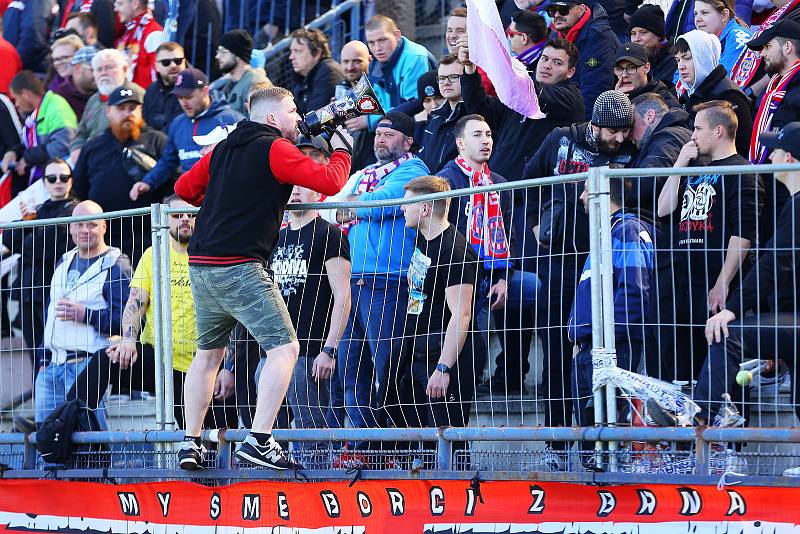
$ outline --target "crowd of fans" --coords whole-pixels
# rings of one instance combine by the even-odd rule
[[[471,61],[466,8],[456,7],[447,19],[441,57],[404,36],[393,20],[380,14],[366,22],[363,41],[351,41],[333,52],[323,31],[300,28],[290,34],[291,93],[300,116],[330,103],[367,76],[386,115],[361,115],[344,124],[353,137],[351,175],[341,192],[324,200],[381,201],[579,172],[598,166],[642,168],[636,180],[613,180],[610,196],[617,365],[668,381],[700,381],[694,393],[704,422],[715,418],[724,391],[740,402],[748,391],[732,381],[741,358],[783,358],[796,378],[797,249],[800,173],[753,174],[749,165],[800,161],[800,1],[773,0],[774,6],[728,0],[676,0],[670,12],[634,1],[508,0],[498,3],[510,51],[528,71],[543,117],[527,118],[497,96],[496,81]],[[296,427],[343,426],[346,417],[354,427],[467,425],[475,395],[527,395],[528,354],[534,335],[540,338],[544,359],[542,389],[546,425],[591,424],[592,344],[588,199],[582,181],[558,185],[469,194],[393,207],[288,212],[270,265],[297,329],[301,352],[287,398]],[[7,7],[0,44],[0,124],[2,221],[92,215],[166,202],[175,208],[202,201],[174,183],[212,148],[211,142],[249,116],[249,95],[272,85],[263,68],[252,65],[254,39],[246,30],[231,30],[217,38],[214,69],[192,67],[183,44],[164,40],[162,29],[145,0],[66,1],[40,25],[36,1]],[[35,356],[36,423],[67,398],[78,397],[101,413],[108,382],[155,393],[150,218],[111,220],[3,231],[4,255],[21,254],[18,272],[5,296],[20,303],[17,326]],[[195,216],[172,213],[169,221],[172,335],[176,406],[181,407],[182,379],[192,360],[196,333],[186,251]],[[257,343],[237,330],[215,382],[215,406],[206,419],[207,426],[249,426],[260,361]],[[318,163],[330,162],[331,150],[324,140],[300,138],[296,146]],[[501,342],[490,379],[484,381],[490,326]],[[696,167],[688,176],[647,177],[647,169]],[[322,201],[319,193],[296,185],[289,203]],[[708,166],[741,166],[739,175],[704,171]],[[563,469],[559,456],[550,456],[547,468]],[[800,409],[800,388],[794,387],[793,405]],[[38,21],[22,33],[20,20]]]

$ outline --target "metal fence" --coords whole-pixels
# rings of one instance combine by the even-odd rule
[[[331,244],[331,232],[313,245],[339,258],[349,242],[351,309],[360,308],[364,324],[378,332],[370,346],[367,333],[344,330],[337,360],[341,384],[329,381],[330,401],[316,402],[317,385],[309,380],[288,401],[275,436],[293,443],[293,454],[319,477],[340,477],[352,466],[374,470],[374,476],[410,476],[420,471],[461,477],[479,470],[501,478],[535,470],[561,480],[618,481],[651,476],[663,481],[737,473],[769,479],[800,463],[793,383],[788,372],[796,368],[797,349],[773,346],[730,355],[736,367],[741,359],[758,359],[750,385],[737,385],[729,367],[706,363],[706,355],[665,348],[669,343],[703,335],[709,313],[675,319],[676,310],[692,296],[677,279],[689,271],[706,297],[714,285],[707,282],[719,254],[737,254],[741,267],[760,275],[761,259],[775,252],[783,262],[792,262],[794,246],[766,246],[780,223],[774,194],[742,184],[763,183],[790,166],[704,168],[701,176],[714,176],[729,189],[706,196],[715,226],[727,227],[721,247],[710,241],[711,226],[694,225],[704,240],[697,249],[679,245],[682,220],[703,204],[697,194],[702,180],[678,180],[678,209],[671,218],[647,216],[647,207],[658,203],[656,185],[669,175],[698,176],[697,168],[650,171],[595,168],[587,173],[508,183],[415,198],[373,203],[339,203],[334,197],[321,205],[290,205],[293,211],[315,209],[335,223],[338,209],[358,208],[361,219],[344,240]],[[399,230],[406,223],[400,206],[449,200],[453,226],[469,229],[471,205],[490,202],[489,192],[498,192],[515,268],[511,271],[477,275],[469,348],[458,359],[459,370],[470,370],[457,399],[448,400],[447,420],[430,419],[428,398],[410,395],[424,378],[414,374],[391,396],[374,360],[377,343],[399,341],[398,359],[436,351],[418,336],[428,324],[409,329],[405,267],[382,272],[396,281],[371,308],[358,301],[378,271],[365,265],[366,242],[402,248],[387,232],[409,238],[408,250],[421,246],[413,230]],[[180,439],[182,367],[174,353],[193,343],[191,321],[176,303],[176,291],[189,285],[185,272],[176,267],[175,224],[188,222],[185,208],[156,205],[152,209],[106,214],[109,242],[134,258],[133,287],[146,287],[152,314],[152,359],[139,358],[153,367],[122,375],[112,366],[105,406],[110,433],[80,435],[80,443],[111,443],[109,450],[78,452],[73,477],[87,476],[89,467],[120,477],[176,476],[169,443]],[[98,216],[0,224],[11,245],[3,256],[3,327],[14,334],[0,349],[2,363],[0,461],[32,474],[42,467],[31,448],[34,438],[11,432],[15,416],[32,416],[31,388],[38,359],[23,351],[23,324],[48,311],[41,299],[23,299],[21,291],[54,290],[48,279],[40,285],[15,276],[47,259],[54,262],[72,247],[67,238],[75,224]],[[245,427],[256,398],[252,381],[260,360],[259,349],[234,333],[230,353],[236,387],[209,428]],[[705,371],[722,380],[730,398],[719,424],[698,425],[690,398],[702,406],[694,383]],[[233,469],[231,447],[247,432],[228,430],[205,434],[217,449],[208,460],[220,470],[202,476],[224,480],[268,475]],[[277,283],[290,297],[288,279],[306,269],[298,255],[273,262]],[[490,312],[490,289],[499,276],[508,280],[506,305]],[[298,429],[297,412],[314,409],[339,417]],[[794,288],[760,285],[758,303],[786,294],[792,311]],[[438,261],[448,270],[471,263],[487,267],[463,250]],[[768,327],[767,307],[742,316],[758,327]],[[300,307],[328,307],[327,301],[299,292]],[[621,191],[628,191],[624,222],[612,216]],[[729,248],[729,236],[751,236],[749,261],[741,243]],[[562,224],[549,214],[560,198],[564,215]],[[695,255],[703,269],[688,271],[682,265]],[[663,427],[675,417],[691,427]],[[739,214],[758,205],[755,221]],[[746,282],[742,280],[728,287],[729,299]],[[619,187],[623,178],[633,178],[632,190]],[[380,330],[383,324],[398,320],[397,329]],[[670,369],[684,372],[689,380],[669,375]],[[139,259],[144,255],[152,264],[144,271]],[[325,340],[300,336],[306,345]],[[691,221],[710,221],[697,211]],[[621,228],[636,229],[630,241]],[[426,420],[446,428],[424,428]],[[295,245],[283,238],[279,250]],[[489,355],[476,348],[486,341]],[[322,271],[303,274],[324,278]],[[650,382],[643,375],[667,380]]]

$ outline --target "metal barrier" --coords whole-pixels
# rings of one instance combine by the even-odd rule
[[[798,463],[797,430],[764,426],[798,426],[793,419],[764,425],[771,410],[774,421],[795,404],[757,390],[749,406],[760,428],[715,427],[655,428],[638,390],[619,380],[592,394],[595,420],[558,421],[559,409],[571,414],[571,405],[582,398],[563,377],[565,369],[554,369],[555,362],[572,367],[573,344],[561,341],[568,326],[589,328],[586,348],[595,354],[588,368],[596,374],[600,365],[619,353],[625,333],[634,328],[652,330],[658,348],[660,328],[684,326],[645,317],[620,320],[615,307],[619,276],[617,227],[609,216],[615,198],[611,184],[623,177],[635,177],[643,185],[642,170],[592,169],[588,173],[508,183],[408,199],[365,203],[327,202],[320,205],[291,205],[292,210],[318,209],[329,218],[340,208],[372,209],[368,217],[390,216],[402,223],[404,217],[394,209],[423,201],[450,201],[456,227],[464,224],[466,204],[496,190],[508,209],[509,232],[516,237],[518,271],[534,273],[544,285],[541,293],[525,294],[531,279],[510,291],[506,312],[480,315],[469,333],[475,343],[486,334],[494,348],[485,369],[475,350],[463,362],[474,367],[475,376],[458,407],[467,409],[461,429],[449,421],[441,428],[344,428],[276,430],[276,437],[295,443],[310,442],[311,448],[296,447],[295,453],[318,477],[338,477],[353,464],[353,452],[341,449],[343,442],[368,442],[358,459],[374,470],[373,476],[412,476],[419,471],[453,472],[456,478],[478,470],[508,477],[531,471],[542,472],[556,468],[565,470],[545,475],[554,479],[592,481],[629,481],[651,476],[673,481],[743,470],[741,459],[747,459],[749,473],[772,483],[793,483],[788,479],[769,479]],[[182,406],[174,388],[181,386],[182,373],[172,356],[176,344],[194,339],[176,339],[173,328],[186,318],[173,315],[173,289],[188,283],[170,269],[175,250],[170,232],[171,216],[195,210],[155,205],[152,209],[104,214],[113,229],[148,223],[152,236],[152,263],[149,301],[153,309],[154,399],[143,402],[107,398],[107,408],[152,407],[153,418],[140,413],[135,419],[117,420],[109,427],[117,433],[80,434],[78,443],[116,442],[111,452],[79,452],[75,459],[79,467],[122,465],[109,476],[140,478],[175,475],[169,444],[181,438],[176,421]],[[569,186],[570,209],[579,210],[578,192],[583,181],[587,189],[586,250],[561,246],[544,251],[530,248],[528,225],[519,210],[540,213],[554,192]],[[569,325],[565,316],[554,317],[532,300],[566,296],[566,261],[576,266],[575,281],[601,280],[591,286],[590,325]],[[203,473],[203,479],[228,479],[270,475],[232,469],[232,443],[244,438],[246,431],[211,431],[205,436],[218,445],[214,460],[219,471]],[[19,476],[32,476],[39,466],[31,448],[36,436],[0,432],[0,460],[21,469]],[[369,369],[369,406],[362,406],[358,396],[317,408],[342,408],[350,419],[376,413],[375,400],[390,408],[426,409],[427,400],[412,397],[410,402],[374,394],[375,377]],[[2,224],[3,232],[50,227],[66,233],[65,224],[99,218],[98,216]],[[253,391],[246,388],[233,403],[241,422],[254,403]],[[738,189],[742,167],[705,168],[702,173],[730,176]],[[648,176],[697,175],[697,168],[649,170]],[[499,364],[503,378],[479,391],[479,382]],[[791,166],[746,167],[745,175],[787,171]],[[24,413],[14,406],[2,408],[3,426],[8,431],[12,416]],[[652,248],[654,255],[681,251],[656,239]],[[121,444],[129,442],[157,444],[156,450],[126,450]],[[25,375],[17,382],[30,381],[33,371],[11,367],[11,376]],[[522,361],[509,355],[526,343],[519,358],[532,361],[532,373]],[[413,345],[415,337],[403,328],[398,337]],[[787,384],[776,381],[769,386],[777,396]],[[76,469],[63,476],[88,477],[86,469]],[[551,334],[558,340],[546,348],[540,340]],[[449,266],[462,266],[466,257],[448,259]],[[253,375],[252,362],[245,356],[245,376]],[[138,239],[128,254],[144,254]],[[536,377],[544,365],[549,374],[540,384]],[[760,255],[768,252],[763,241],[753,246]],[[654,262],[649,266],[658,288],[658,270]],[[554,280],[562,280],[558,292],[546,285]],[[586,258],[597,258],[580,277]],[[351,250],[353,262],[367,250]],[[365,338],[342,341],[344,349]],[[407,297],[398,290],[397,298],[404,307]],[[645,366],[632,368],[658,377]],[[579,231],[568,223],[562,233]],[[317,295],[309,295],[309,303],[317,306]],[[141,466],[158,468],[143,475]],[[407,419],[389,421],[403,427]],[[661,370],[660,353],[652,349]],[[512,200],[523,193],[521,205]],[[796,351],[787,363],[793,368]],[[702,369],[689,367],[692,376]],[[521,321],[527,311],[530,322]]]

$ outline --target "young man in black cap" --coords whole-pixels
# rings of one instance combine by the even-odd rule
[[[512,53],[531,71],[535,71],[535,63],[539,58],[545,46],[549,32],[544,17],[538,13],[526,10],[516,12],[512,17],[512,21],[506,30],[509,40]]]
[[[335,428],[343,426],[343,414],[334,413],[334,407],[343,404],[343,394],[336,367],[336,353],[350,313],[350,251],[348,239],[338,228],[321,218],[316,210],[289,210],[290,221],[288,226],[280,231],[276,247],[270,260],[270,266],[294,323],[300,345],[300,356],[286,395],[293,414],[296,428]],[[319,164],[329,164],[331,155],[327,148],[320,148],[302,135],[296,144],[299,150]],[[320,202],[321,195],[313,190],[295,185],[287,205]],[[315,443],[299,442],[293,446],[301,450],[317,447]]]
[[[209,91],[207,78],[203,72],[195,68],[189,68],[178,74],[172,93],[176,96],[183,111],[181,115],[175,118],[170,125],[167,142],[164,152],[153,169],[133,185],[130,191],[130,198],[135,201],[139,195],[160,187],[171,179],[176,171],[180,172],[190,169],[202,156],[201,151],[203,147],[194,140],[195,136],[207,135],[216,128],[235,124],[245,117],[235,111],[222,99],[213,99]]]
[[[582,183],[573,182],[561,185],[534,189],[528,194],[527,225],[534,226],[539,243],[537,274],[543,283],[537,325],[544,328],[542,339],[545,362],[543,395],[546,399],[545,426],[571,425],[572,407],[570,400],[570,374],[573,343],[568,339],[566,328],[578,281],[579,267],[584,265],[589,251],[589,225],[588,216],[579,199],[583,187]],[[633,110],[627,95],[611,90],[601,94],[595,103],[591,121],[553,130],[544,140],[540,147],[526,165],[523,178],[527,179],[584,172],[590,168],[608,165],[625,167],[631,159],[630,146],[626,143],[633,123]],[[555,470],[562,468],[561,458],[549,454],[544,460],[547,468]],[[553,443],[553,447],[564,447],[563,443]]]
[[[629,30],[631,42],[647,47],[651,70],[650,74],[654,80],[661,81],[670,88],[674,83],[674,79],[677,68],[677,62],[671,51],[670,43],[665,34],[665,14],[659,5],[647,4],[642,6],[631,15],[629,22]]]
[[[620,42],[610,24],[611,17],[600,3],[596,3],[592,8],[578,0],[557,0],[548,4],[547,11],[552,18],[552,26],[561,37],[565,38],[576,46],[579,51],[575,77],[583,96],[586,116],[591,116],[595,100],[599,94],[614,87],[613,65]],[[617,17],[622,22],[621,11]]]
[[[243,115],[247,114],[245,104],[253,86],[260,83],[270,82],[263,70],[251,67],[250,62],[253,46],[253,40],[249,33],[240,29],[235,29],[224,34],[219,38],[216,57],[221,73],[225,75],[214,81],[210,86],[211,91],[218,90],[222,92],[233,109]]]
[[[761,251],[757,265],[743,279],[741,292],[728,299],[723,309],[706,321],[705,336],[710,347],[707,360],[703,365],[693,399],[701,406],[700,418],[709,423],[721,406],[721,395],[726,392],[730,393],[734,401],[746,400],[750,388],[734,385],[741,360],[762,353],[764,358],[781,358],[792,370],[793,407],[800,417],[800,368],[797,361],[797,348],[800,343],[800,331],[797,327],[800,296],[800,184],[800,171],[775,172],[775,178],[788,189],[791,197],[778,219],[775,235]],[[760,142],[771,151],[770,159],[773,164],[797,164],[800,160],[800,122],[791,122],[779,130],[761,134]],[[800,476],[800,467],[785,471],[784,476]],[[756,314],[744,316],[750,310]],[[747,403],[743,411],[747,418]]]
[[[647,49],[642,45],[634,43],[624,43],[619,50],[615,62],[613,71],[617,79],[615,89],[624,93],[632,100],[638,96],[647,93],[656,93],[662,96],[670,108],[681,108],[672,85],[668,86],[662,82],[651,77],[651,65],[649,61]]]

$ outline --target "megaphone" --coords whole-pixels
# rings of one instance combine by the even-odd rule
[[[377,114],[381,115],[385,114],[366,75],[362,75],[361,79],[341,98],[321,108],[306,114],[303,121],[298,126],[302,134],[310,138],[318,135],[329,136],[334,129],[348,120],[362,115]]]

